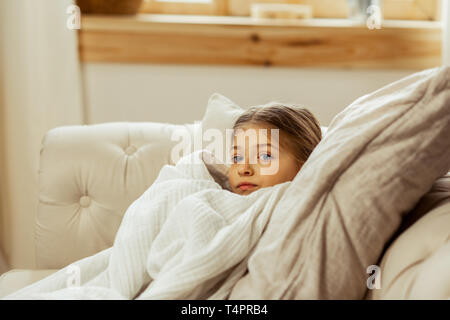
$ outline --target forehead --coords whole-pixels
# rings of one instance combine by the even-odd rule
[[[240,147],[244,145],[250,147],[260,144],[278,144],[279,129],[275,127],[267,125],[250,124],[245,126],[240,127],[235,130],[233,136],[233,147]],[[271,131],[275,129],[277,131]]]

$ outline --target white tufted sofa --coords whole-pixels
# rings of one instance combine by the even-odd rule
[[[41,279],[72,262],[94,254],[111,246],[123,215],[130,204],[142,194],[154,181],[163,165],[169,163],[171,149],[177,142],[170,139],[175,129],[184,128],[193,134],[196,124],[180,125],[157,123],[136,123],[116,122],[92,125],[60,127],[50,130],[43,139],[40,158],[39,183],[39,204],[35,220],[36,260],[38,270],[11,270],[0,277],[0,297]],[[414,218],[420,220],[408,228],[390,245],[381,261],[381,289],[368,290],[367,299],[382,299],[427,298],[446,299],[450,297],[450,175],[447,175],[431,192],[432,204],[419,209],[427,212],[417,212]]]

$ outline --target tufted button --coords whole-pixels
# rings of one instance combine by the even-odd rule
[[[136,147],[135,147],[131,145],[132,146],[128,146],[125,150],[125,152],[127,155],[131,155],[137,151]]]
[[[91,201],[90,197],[88,196],[82,196],[80,199],[80,205],[83,207],[88,207],[90,205]]]

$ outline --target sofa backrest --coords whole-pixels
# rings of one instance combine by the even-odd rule
[[[187,130],[188,134],[193,134],[196,124],[179,125],[143,122],[139,123],[115,122],[92,125],[59,127],[51,130],[43,138],[40,155],[39,186],[39,201],[37,210],[35,231],[36,251],[36,263],[38,268],[61,268],[84,257],[90,256],[111,246],[124,214],[131,203],[135,200],[153,183],[163,165],[171,163],[171,149],[178,141],[172,139],[172,134],[177,130]]]

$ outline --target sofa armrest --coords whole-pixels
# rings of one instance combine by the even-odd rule
[[[59,270],[55,269],[33,270],[18,269],[14,269],[5,273],[0,276],[0,299],[16,291],[25,287],[46,277]]]

